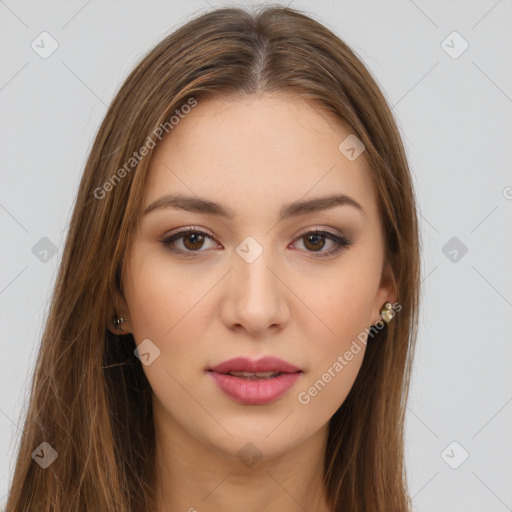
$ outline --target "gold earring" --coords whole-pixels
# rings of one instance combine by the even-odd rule
[[[121,324],[126,320],[122,317],[114,316],[112,319],[113,324],[116,329],[122,332],[124,332],[124,330]]]
[[[383,306],[380,311],[381,319],[387,323],[389,323],[394,316],[395,316],[395,312],[392,308],[392,304],[390,302],[386,302]]]

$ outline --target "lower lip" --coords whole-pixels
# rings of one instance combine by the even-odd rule
[[[221,391],[234,400],[239,403],[247,405],[262,405],[274,402],[295,385],[300,377],[302,372],[290,373],[284,373],[276,377],[265,379],[246,379],[219,373],[212,371],[208,371],[217,386]]]

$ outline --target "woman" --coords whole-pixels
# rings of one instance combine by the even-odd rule
[[[8,511],[93,511],[228,510],[407,511],[409,506],[403,458],[403,421],[417,322],[419,295],[419,244],[414,191],[401,139],[387,103],[366,67],[338,37],[312,18],[290,8],[264,7],[253,13],[236,8],[218,9],[199,16],[160,42],[136,67],[117,94],[99,130],[84,171],[36,367],[29,407],[7,504]]]

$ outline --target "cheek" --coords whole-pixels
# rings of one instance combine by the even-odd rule
[[[330,279],[323,290],[318,289],[317,296],[309,299],[317,310],[327,329],[330,334],[327,338],[326,345],[330,352],[334,349],[343,350],[347,346],[370,326],[372,311],[378,289],[378,269],[364,264],[360,260],[358,263],[341,267],[335,278]]]
[[[312,309],[317,312],[322,322],[319,328],[317,320],[309,322],[309,327],[302,325],[309,333],[307,337],[313,345],[310,349],[310,371],[299,391],[298,402],[316,412],[325,422],[328,418],[327,410],[331,416],[343,402],[348,394],[360,370],[366,348],[366,334],[371,324],[371,313],[378,287],[378,261],[371,262],[360,259],[340,268],[338,273],[321,287],[316,288],[314,294],[308,294],[308,303],[313,305]]]
[[[197,294],[197,283],[186,279],[176,268],[162,261],[162,257],[146,256],[136,251],[133,258],[131,267],[127,275],[126,298],[128,303],[131,322],[136,340],[153,337],[163,342],[165,337],[171,335],[181,318],[183,318],[192,307],[194,298]]]
[[[137,345],[149,338],[160,350],[160,364],[165,360],[165,366],[171,373],[182,368],[195,368],[205,359],[200,357],[203,348],[201,344],[211,318],[204,314],[204,307],[208,300],[207,292],[219,278],[215,276],[198,281],[196,272],[191,269],[185,270],[169,264],[162,255],[148,256],[138,266],[135,257],[133,268],[137,270],[127,278],[126,295],[133,334]],[[150,371],[151,365],[145,368]]]
[[[207,321],[206,315],[201,318],[201,299],[208,300],[205,295],[212,284],[207,281],[202,284],[195,281],[193,275],[166,264],[158,257],[149,256],[138,266],[134,257],[133,274],[128,272],[125,293],[128,304],[133,335],[137,346],[148,338],[158,349],[158,356],[150,364],[142,366],[161,409],[170,412],[186,424],[188,418],[203,418],[204,412],[191,397],[187,390],[193,389],[197,377],[202,375],[204,364],[204,346],[202,345]]]
[[[353,386],[362,364],[366,348],[364,338],[358,337],[367,325],[365,321],[367,317],[367,301],[364,296],[356,297],[339,293],[333,295],[331,300],[322,305],[321,311],[325,313],[325,322],[334,333],[322,336],[311,334],[308,339],[315,340],[310,348],[309,371],[306,375],[301,386],[297,389],[296,398],[299,412],[310,419],[309,428],[319,428],[329,420],[343,403]]]

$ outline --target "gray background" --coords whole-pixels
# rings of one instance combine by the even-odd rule
[[[423,295],[417,355],[407,418],[407,458],[410,489],[416,511],[500,512],[512,509],[512,380],[511,369],[512,271],[512,178],[510,152],[512,137],[512,0],[448,1],[405,0],[387,1],[294,1],[291,6],[309,12],[345,40],[370,68],[393,108],[406,145],[417,191],[421,215]],[[7,490],[28,392],[29,382],[79,178],[93,138],[110,100],[136,61],[159,40],[198,12],[226,4],[214,1],[75,1],[57,2],[0,0],[0,29],[2,64],[0,71],[1,149],[0,223],[1,227],[0,304],[1,355],[0,367],[0,505]],[[60,46],[45,60],[30,45],[46,30]],[[56,246],[56,254],[40,252],[50,242]],[[460,55],[465,40],[470,46]]]

